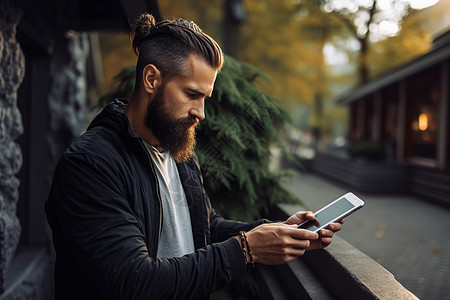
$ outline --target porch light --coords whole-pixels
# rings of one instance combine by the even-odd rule
[[[420,131],[426,131],[428,128],[428,117],[425,113],[421,113],[418,118],[418,126]]]

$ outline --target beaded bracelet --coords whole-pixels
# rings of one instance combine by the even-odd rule
[[[243,251],[244,259],[246,263],[247,264],[248,264],[247,259],[246,250],[245,243],[245,239],[244,232],[242,231],[240,231],[241,239],[241,247]]]
[[[248,249],[248,254],[252,268],[255,268],[255,265],[250,248],[246,234],[244,231],[240,231],[241,239],[241,244],[246,263],[248,266],[249,262],[247,260],[247,251]]]
[[[248,250],[249,254],[249,256],[252,266],[252,268],[255,268],[255,264],[253,259],[252,254],[249,243],[248,242],[247,236],[246,235],[244,231],[243,234],[243,235],[245,239],[246,246]]]

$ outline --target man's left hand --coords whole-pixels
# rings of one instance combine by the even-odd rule
[[[318,233],[320,237],[316,240],[311,240],[310,245],[306,250],[311,250],[325,248],[331,243],[333,234],[341,230],[342,229],[342,225],[344,222],[344,218],[338,222],[332,223],[325,229],[321,229]],[[290,225],[298,225],[308,220],[314,220],[315,218],[313,212],[309,211],[301,211],[296,213],[287,219],[284,223]],[[303,228],[298,230],[304,230]]]

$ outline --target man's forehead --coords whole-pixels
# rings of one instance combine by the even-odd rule
[[[187,69],[186,75],[182,76],[187,88],[192,90],[194,92],[199,92],[205,95],[210,95],[212,92],[217,74],[217,71],[212,67],[203,59],[196,55],[189,55],[187,62],[188,71]]]

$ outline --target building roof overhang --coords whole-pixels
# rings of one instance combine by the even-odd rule
[[[450,37],[450,30],[435,39],[434,48],[426,54],[390,72],[348,91],[344,93],[335,100],[336,103],[341,104],[347,104],[361,99],[368,95],[391,85],[404,79],[420,72],[449,58],[450,56],[450,45],[449,41]]]
[[[52,45],[54,39],[64,35],[69,30],[85,32],[93,31],[130,32],[130,23],[140,14],[145,12],[152,13],[158,21],[161,19],[157,0],[72,0],[68,1],[50,0],[25,0],[19,2],[22,12],[22,17],[18,25],[17,32],[18,37],[21,41],[21,45],[25,47],[33,47],[33,51],[40,51],[47,54],[51,53]]]

